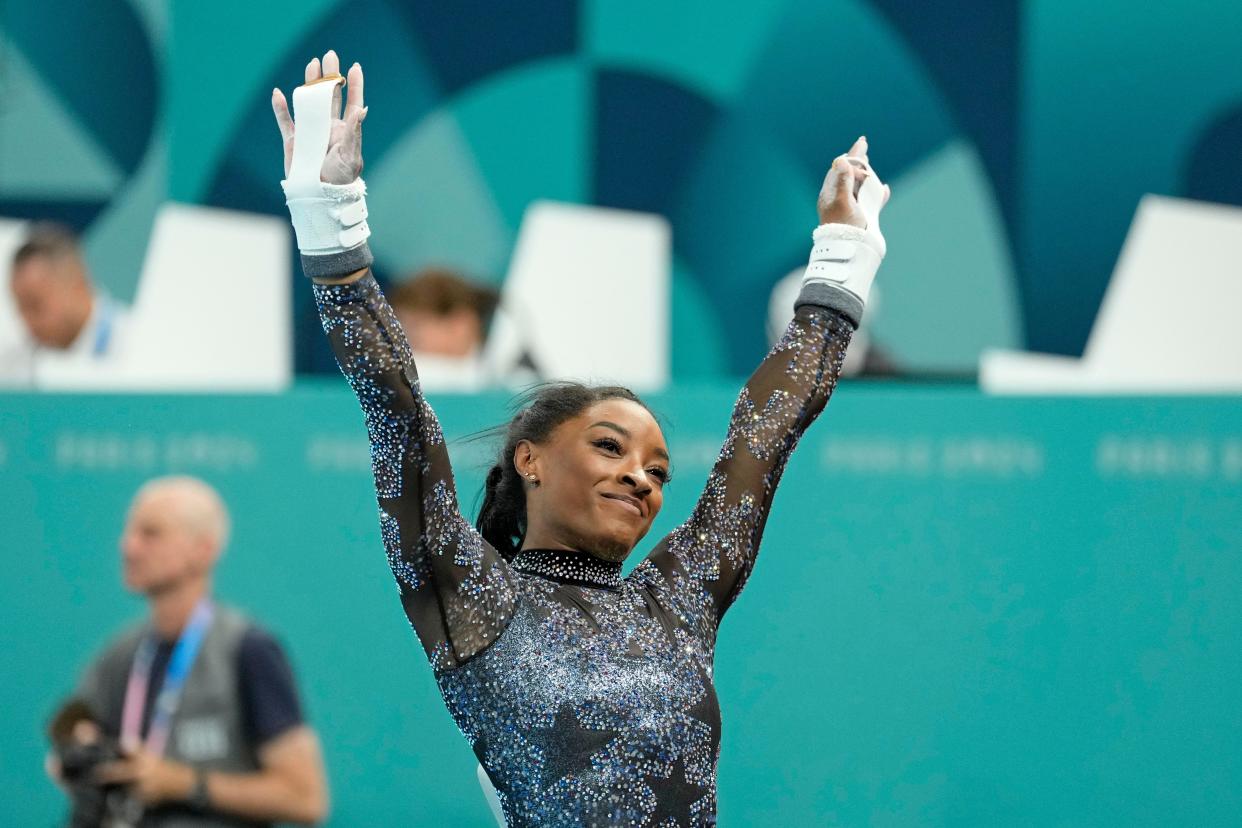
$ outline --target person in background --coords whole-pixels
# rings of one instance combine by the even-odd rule
[[[393,291],[393,307],[415,353],[460,358],[477,354],[484,342],[488,325],[498,303],[499,295],[490,288],[475,284],[459,274],[447,269],[429,268],[410,276]]]
[[[59,224],[43,223],[33,225],[26,240],[14,253],[8,287],[17,314],[24,330],[19,341],[8,346],[0,355],[0,379],[6,384],[37,387],[44,375],[115,360],[123,350],[129,319],[128,309],[95,287],[73,231]]]
[[[428,267],[403,281],[391,292],[391,305],[418,360],[420,376],[425,388],[435,391],[473,391],[504,384],[510,385],[535,380],[533,364],[527,356],[518,365],[503,369],[488,361],[484,348],[493,318],[499,312],[499,293],[489,287],[480,285],[449,269]]]
[[[317,735],[304,720],[291,670],[283,651],[271,635],[239,613],[212,600],[212,572],[227,541],[230,520],[221,498],[207,483],[192,477],[165,477],[147,482],[134,497],[120,542],[124,587],[147,598],[148,618],[122,634],[91,663],[69,701],[57,713],[48,773],[72,795],[72,824],[165,826],[253,826],[286,821],[314,824],[326,818],[328,793]],[[84,807],[96,812],[83,818]]]

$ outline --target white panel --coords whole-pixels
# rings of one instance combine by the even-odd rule
[[[1127,374],[1151,373],[1160,376],[1190,375],[1211,379],[1235,377],[1242,381],[1242,259],[1242,209],[1149,195],[1141,201],[1087,345],[1085,357],[1093,365]]]
[[[979,370],[979,383],[983,389],[993,393],[1018,394],[1065,393],[1085,379],[1082,363],[1078,358],[1027,352],[990,349],[981,354]]]
[[[136,297],[123,356],[105,368],[90,365],[43,378],[43,387],[65,390],[213,391],[282,390],[292,379],[289,233],[286,219],[177,204],[165,204],[157,215]]]
[[[1140,203],[1081,360],[1017,352],[989,352],[980,363],[980,386],[990,393],[1153,394],[1242,393],[1242,325],[1237,321],[1242,304],[1242,209],[1147,194]]]
[[[666,220],[656,215],[539,201],[527,209],[501,299],[510,321],[494,327],[489,339],[487,360],[494,365],[510,364],[524,348],[531,354],[543,378],[617,383],[646,391],[664,386],[669,378],[670,276],[670,229]]]
[[[134,307],[134,326],[129,373],[135,382],[165,389],[254,389],[281,390],[292,379],[292,329],[290,299],[290,230],[286,219],[177,204],[167,204],[157,217]]]

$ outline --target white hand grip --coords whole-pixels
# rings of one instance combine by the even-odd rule
[[[345,80],[339,75],[330,75],[295,89],[293,95],[295,130],[294,149],[288,176],[282,183],[301,253],[310,256],[323,256],[343,252],[363,244],[370,235],[365,198],[365,184],[360,178],[346,185],[325,184],[321,180],[321,170],[329,149],[332,121],[339,113],[333,111],[334,95]]]
[[[288,198],[316,197],[320,195],[320,172],[329,147],[331,124],[334,115],[331,111],[334,93],[345,81],[340,75],[331,75],[297,88],[293,92],[293,112],[295,124],[295,139],[293,155],[285,189]]]

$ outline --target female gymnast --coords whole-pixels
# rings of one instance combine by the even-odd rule
[[[364,74],[356,63],[342,80],[335,52],[307,64],[304,86],[294,92],[295,123],[282,92],[273,90],[273,108],[285,142],[286,192],[307,274],[314,279],[319,312],[341,369],[361,402],[371,443],[382,538],[406,613],[427,654],[444,701],[497,790],[509,825],[709,825],[715,823],[720,716],[711,677],[717,627],[751,572],[776,486],[797,440],[826,404],[885,246],[876,219],[889,193],[869,168],[865,138],[833,162],[817,204],[820,222],[803,290],[789,329],[741,390],[718,460],[692,513],[623,578],[622,563],[652,526],[669,480],[670,454],[658,423],[640,399],[624,388],[557,383],[538,390],[508,425],[503,450],[486,479],[485,497],[475,528],[461,515],[442,431],[422,392],[405,337],[369,270],[361,149]]]

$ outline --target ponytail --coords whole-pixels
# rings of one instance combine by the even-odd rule
[[[507,464],[501,461],[492,466],[486,477],[482,504],[480,508],[476,526],[483,538],[496,549],[507,560],[511,560],[518,553],[525,530],[525,503],[519,476],[511,460]]]

